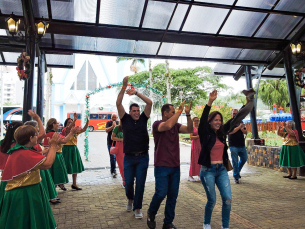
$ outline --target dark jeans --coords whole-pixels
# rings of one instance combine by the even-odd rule
[[[165,209],[165,213],[164,224],[170,224],[173,222],[175,215],[175,210],[176,202],[178,195],[180,180],[180,167],[155,167],[154,171],[155,179],[155,193],[150,204],[148,211],[148,213],[152,215],[156,215],[159,208],[166,195],[167,197]]]
[[[110,149],[112,145],[108,145],[107,143],[108,149],[108,150],[110,158],[110,163],[111,167],[110,172],[112,173],[116,173],[116,155],[110,154]]]
[[[233,169],[233,176],[235,179],[239,179],[240,175],[240,172],[244,165],[247,161],[248,156],[247,151],[245,147],[246,146],[239,147],[235,147],[231,146],[230,148],[232,161]],[[240,157],[240,159],[238,162],[238,157]]]
[[[232,201],[231,193],[231,189],[230,182],[227,171],[223,164],[212,164],[210,169],[204,166],[201,167],[200,178],[205,190],[207,197],[207,203],[205,207],[204,224],[210,224],[212,215],[213,209],[216,203],[216,198],[215,183],[218,188],[223,202],[222,207],[222,226],[225,228],[229,228],[230,215],[231,207],[231,199]]]
[[[141,154],[136,156],[134,155],[126,155],[125,153],[124,160],[124,167],[125,185],[125,189],[126,195],[129,200],[133,200],[133,210],[138,209],[142,209],[142,204],[146,179],[149,160],[149,156],[148,153],[144,153],[146,154]],[[136,182],[135,193],[134,191],[134,178],[136,178]]]

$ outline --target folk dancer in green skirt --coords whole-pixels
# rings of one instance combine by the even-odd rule
[[[61,203],[59,198],[57,198],[58,194],[55,187],[52,176],[51,175],[49,170],[40,170],[40,175],[42,180],[42,184],[45,190],[50,203],[55,204]],[[37,142],[38,142],[37,147],[39,151],[43,152],[44,147],[40,145],[43,139],[46,135],[43,125],[39,118],[39,120],[38,121],[39,116],[34,112],[31,112],[30,116],[37,121],[28,121],[23,124],[26,125],[30,125],[34,127],[35,127],[39,134]]]
[[[0,207],[0,221],[1,229],[52,229],[56,228],[56,224],[54,218],[46,193],[41,183],[40,169],[45,170],[50,168],[53,164],[60,139],[59,134],[55,134],[49,142],[49,149],[46,157],[36,149],[38,133],[34,127],[22,125],[16,130],[14,136],[17,144],[8,151],[9,156],[2,174],[2,179],[7,182],[4,198]]]
[[[71,139],[63,146],[63,155],[65,160],[65,164],[67,169],[68,174],[72,174],[73,182],[71,186],[72,189],[78,190],[82,190],[82,188],[78,187],[77,182],[77,174],[82,172],[85,170],[80,155],[79,151],[77,147],[77,136],[82,133],[85,132],[88,127],[89,123],[89,119],[87,115],[87,120],[86,124],[82,130],[81,127],[76,127],[77,129],[77,133],[73,135]],[[63,135],[65,136],[70,133],[71,128],[75,126],[75,123],[77,119],[77,115],[75,112],[74,117],[74,119],[69,118],[65,120],[64,124],[64,128],[62,132]]]
[[[77,131],[77,129],[76,128],[72,128],[69,134],[65,137],[61,134],[61,139],[59,145],[59,149],[57,150],[55,160],[52,166],[49,170],[53,179],[54,184],[59,186],[63,191],[67,190],[64,185],[65,184],[69,182],[68,177],[67,170],[65,164],[64,158],[62,154],[62,144],[66,144],[70,139]],[[46,138],[44,139],[43,146],[48,146],[48,143],[47,138],[51,138],[56,131],[58,130],[59,124],[55,118],[51,118],[47,123],[46,132]]]
[[[18,127],[23,125],[23,123],[19,121],[13,121],[8,125],[6,134],[4,139],[0,141],[0,171],[2,172],[4,169],[6,163],[9,156],[7,153],[11,147],[12,147],[16,144],[15,142],[14,133],[15,131]],[[5,193],[5,189],[7,182],[2,180],[0,184],[0,206],[3,199]]]
[[[288,176],[282,176],[285,178],[293,179],[297,179],[297,168],[300,167],[305,166],[305,154],[301,148],[298,143],[299,139],[298,133],[296,129],[295,128],[295,123],[292,121],[288,121],[286,122],[282,122],[279,126],[277,133],[279,136],[283,137],[283,143],[280,154],[279,166],[283,167],[287,167],[288,172]]]

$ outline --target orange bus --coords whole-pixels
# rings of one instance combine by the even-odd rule
[[[110,121],[111,119],[111,115],[117,112],[105,111],[101,111],[99,112],[95,112],[89,113],[89,131],[91,132],[94,130],[105,130],[107,121]],[[79,113],[77,113],[78,117],[78,120],[77,120],[75,125],[77,126],[81,126],[81,114]],[[69,112],[71,113],[67,113],[67,118],[74,118],[74,112]]]

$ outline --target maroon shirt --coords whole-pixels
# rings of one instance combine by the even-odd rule
[[[179,130],[181,126],[181,124],[177,123],[169,130],[168,131],[160,132],[158,131],[158,127],[163,121],[160,120],[153,123],[153,133],[155,145],[154,164],[154,166],[159,167],[157,166],[174,167],[179,167],[180,165],[180,157],[179,136]]]

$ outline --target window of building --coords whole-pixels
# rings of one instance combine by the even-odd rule
[[[82,67],[77,76],[77,90],[86,90],[86,63],[85,61]]]
[[[92,67],[90,62],[88,62],[88,90],[94,90],[96,87],[97,82],[97,78],[95,73]]]

